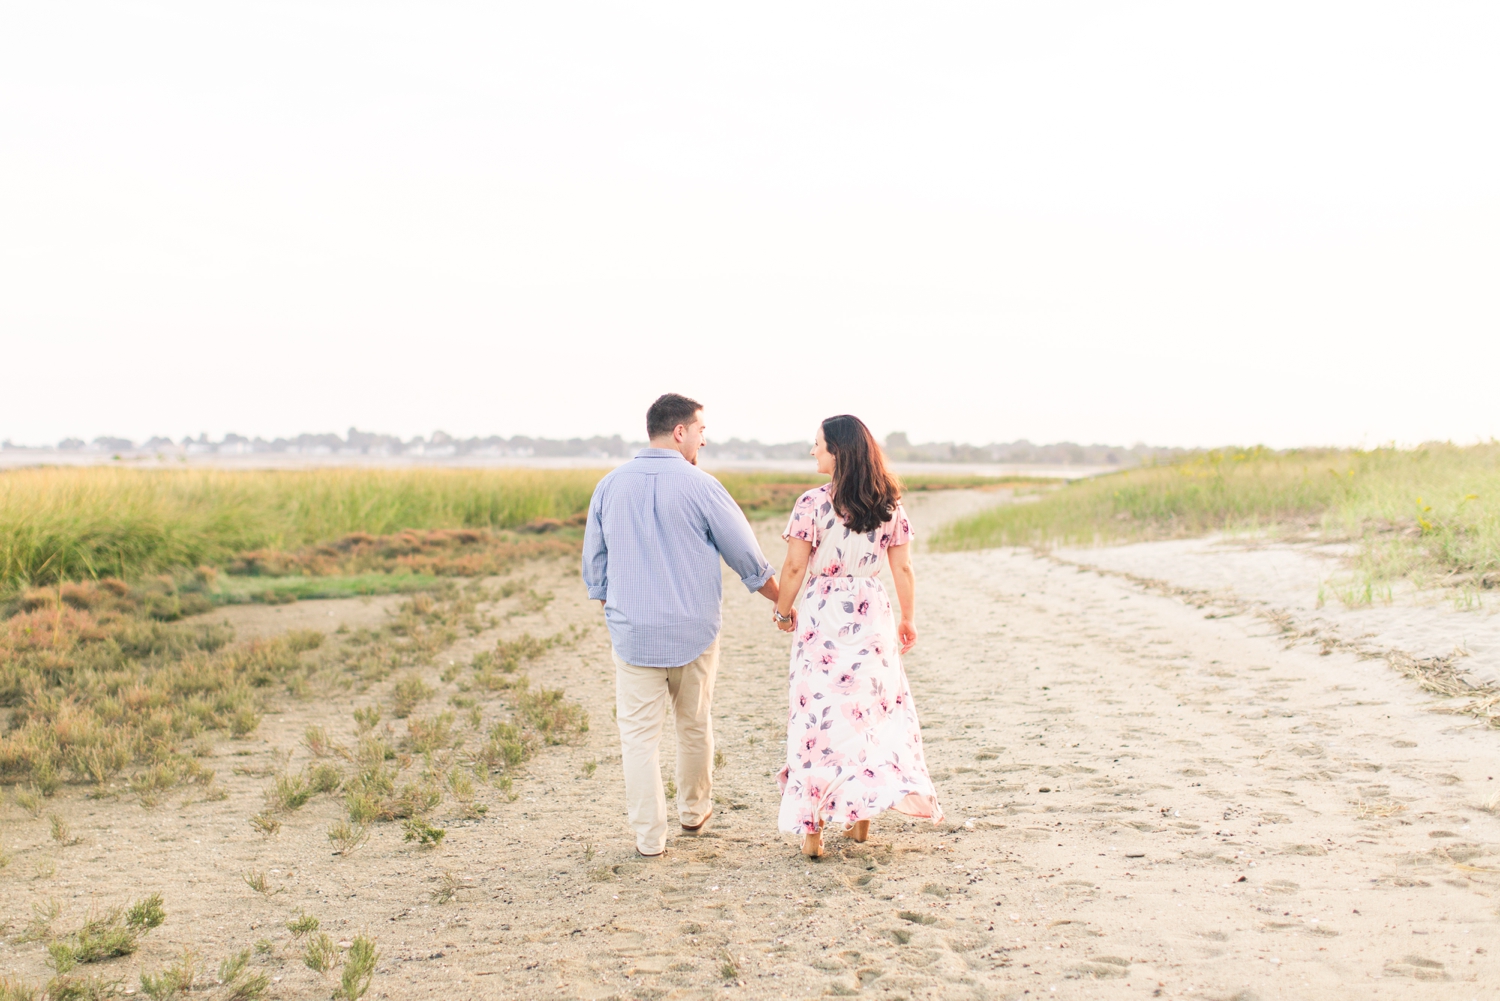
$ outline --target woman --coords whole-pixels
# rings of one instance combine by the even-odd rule
[[[787,764],[777,778],[783,794],[779,820],[781,830],[803,832],[803,854],[822,855],[822,827],[836,822],[857,842],[867,839],[870,818],[888,809],[937,822],[943,817],[924,759],[919,723],[900,658],[915,645],[914,604],[915,580],[910,561],[911,528],[900,502],[899,487],[869,429],[856,417],[840,414],[821,423],[812,452],[819,472],[831,474],[831,483],[805,492],[797,501],[784,536],[789,543],[774,617],[780,630],[796,634],[791,656]],[[901,608],[899,625],[878,574],[888,558]]]

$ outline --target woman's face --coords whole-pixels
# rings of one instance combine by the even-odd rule
[[[817,472],[830,475],[834,472],[835,464],[835,458],[833,454],[827,447],[821,426],[816,433],[815,440],[811,453],[817,464]]]

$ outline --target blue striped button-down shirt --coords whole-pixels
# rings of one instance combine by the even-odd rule
[[[592,495],[585,534],[582,573],[590,599],[603,599],[612,643],[620,658],[630,665],[667,668],[685,665],[706,651],[720,631],[722,591],[720,555],[750,591],[760,590],[775,572],[765,558],[744,515],[721,483],[671,449],[647,448],[603,478]]]

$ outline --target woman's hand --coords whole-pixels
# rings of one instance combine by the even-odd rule
[[[897,634],[900,645],[900,651],[903,655],[909,652],[914,646],[917,640],[917,631],[913,622],[904,619],[898,626]]]
[[[789,633],[795,631],[797,627],[797,613],[795,607],[788,612],[790,617],[784,621],[780,619],[775,620],[777,628],[781,631]]]

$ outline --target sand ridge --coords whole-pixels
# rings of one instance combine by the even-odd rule
[[[42,945],[16,941],[33,904],[53,897],[65,905],[60,925],[149,888],[165,894],[168,919],[135,956],[99,966],[131,983],[189,944],[213,960],[265,937],[273,951],[255,961],[277,977],[272,997],[326,997],[330,984],[302,966],[284,922],[306,909],[339,939],[367,929],[383,953],[369,997],[800,998],[836,994],[889,998],[1152,997],[1496,997],[1500,819],[1476,807],[1500,791],[1500,734],[1430,710],[1427,696],[1381,662],[1295,644],[1255,617],[1210,618],[1189,603],[1017,550],[918,555],[921,641],[907,663],[947,821],[938,827],[881,817],[863,846],[832,835],[827,857],[810,862],[774,827],[784,738],[786,638],[770,625],[767,603],[728,580],[715,732],[726,761],[716,775],[714,820],[702,834],[673,836],[662,860],[640,860],[625,824],[606,632],[568,564],[538,565],[536,586],[557,594],[550,606],[458,643],[427,674],[439,709],[454,688],[438,675],[502,636],[587,625],[585,638],[529,667],[536,683],[562,687],[589,710],[594,725],[578,745],[544,748],[517,783],[515,802],[487,793],[488,815],[466,820],[448,803],[438,811],[448,838],[427,851],[402,841],[399,825],[378,825],[370,844],[350,858],[332,855],[324,830],[343,813],[338,800],[319,796],[267,840],[251,831],[275,748],[309,759],[298,740],[311,722],[352,743],[352,710],[385,692],[286,702],[251,741],[222,741],[212,758],[230,798],[145,809],[128,799],[89,800],[72,789],[48,803],[84,840],[71,848],[51,844],[45,822],[8,807],[0,830],[13,861],[0,874],[7,923],[0,973],[44,976]],[[909,509],[920,532],[989,497],[914,496]],[[305,603],[295,614],[333,629],[343,613],[332,603]],[[768,556],[780,562],[779,522],[759,526]],[[245,886],[245,870],[267,872],[271,896]],[[353,603],[348,614],[370,616],[379,603]]]

